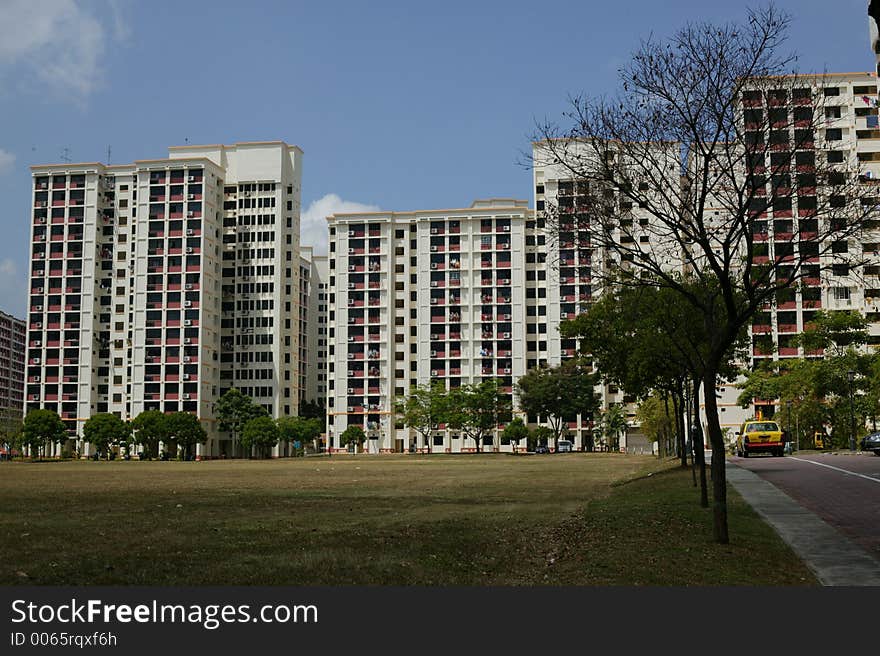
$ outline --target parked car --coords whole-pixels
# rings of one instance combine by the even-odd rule
[[[565,453],[573,451],[573,443],[569,440],[558,440],[557,445],[557,450],[556,448],[557,453]]]
[[[739,457],[746,457],[755,453],[768,452],[776,456],[784,456],[785,436],[776,421],[749,420],[743,423],[740,429],[736,434],[737,440],[736,452]]]
[[[863,451],[871,451],[876,456],[880,456],[880,431],[865,436],[860,442],[860,446]]]
[[[538,445],[535,449],[535,453],[538,454],[549,454],[550,450],[548,446],[544,445]]]

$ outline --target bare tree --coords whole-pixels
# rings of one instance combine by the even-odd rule
[[[701,363],[708,433],[712,447],[714,538],[721,543],[728,543],[724,441],[718,415],[716,384],[738,334],[757,312],[770,307],[785,294],[800,293],[805,302],[818,298],[825,268],[854,275],[862,262],[862,248],[841,246],[874,226],[877,210],[875,181],[862,173],[856,153],[842,156],[832,147],[835,139],[833,101],[823,92],[831,76],[794,74],[795,58],[782,52],[790,19],[771,5],[749,12],[745,24],[688,24],[668,40],[646,39],[620,74],[621,90],[615,98],[573,97],[565,130],[550,122],[537,127],[532,157],[534,167],[555,168],[557,178],[573,181],[573,193],[545,206],[544,219],[550,238],[592,251],[600,258],[590,273],[597,284],[655,285],[677,291],[693,307],[695,320],[702,320],[710,339]],[[683,272],[697,278],[700,295],[683,282]]]

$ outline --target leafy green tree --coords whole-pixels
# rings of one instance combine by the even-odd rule
[[[0,444],[6,451],[7,457],[11,458],[14,450],[18,449],[21,443],[21,435],[23,427],[22,410],[14,408],[5,408],[0,411]]]
[[[604,440],[609,449],[615,451],[619,450],[620,440],[621,436],[625,434],[627,429],[626,415],[622,406],[614,404],[610,406],[604,411],[601,414],[599,422]]]
[[[396,413],[406,426],[414,429],[422,438],[423,444],[430,453],[431,447],[431,436],[438,428],[445,418],[449,399],[444,383],[435,383],[430,386],[413,387],[409,396],[399,399],[395,405]]]
[[[279,432],[279,441],[289,444],[299,443],[301,449],[308,442],[317,440],[321,436],[323,425],[320,419],[316,418],[296,417],[281,417],[276,422]]]
[[[111,413],[98,413],[89,418],[83,426],[83,438],[96,448],[97,452],[109,458],[109,448],[115,446],[120,446],[126,444],[130,435],[130,427],[119,417]]]
[[[237,388],[232,388],[222,395],[215,403],[214,410],[219,430],[229,432],[234,442],[238,441],[240,446],[247,454],[251,450],[239,438],[244,425],[252,419],[268,415],[265,409],[248,396],[243,394]]]
[[[158,457],[160,442],[168,441],[168,430],[167,415],[158,410],[147,410],[142,412],[132,420],[131,425],[134,432],[135,442],[143,447],[145,459],[150,459]]]
[[[363,444],[366,439],[366,435],[362,427],[356,424],[350,424],[340,436],[340,442],[341,446],[347,446],[350,444],[354,444],[358,447]]]
[[[196,445],[207,443],[207,434],[196,415],[188,412],[175,412],[167,415],[166,420],[167,439],[174,442],[182,451],[181,456],[186,460],[190,459]]]
[[[528,441],[530,434],[529,429],[520,417],[516,417],[506,425],[502,433],[502,439],[511,442],[514,448],[514,453],[516,453],[522,439]]]
[[[320,425],[322,426],[326,425],[326,414],[325,401],[322,397],[321,399],[301,402],[299,410],[299,416],[308,419],[317,419]]]
[[[668,451],[668,447],[675,430],[675,422],[669,411],[669,396],[662,393],[653,393],[641,402],[638,407],[636,416],[640,424],[641,430],[649,440],[657,442],[658,446],[658,454],[662,459]]]
[[[599,378],[576,360],[570,360],[556,367],[545,367],[532,369],[518,381],[519,403],[522,410],[547,422],[553,434],[554,443],[559,440],[567,429],[566,422],[568,418],[573,418],[579,413],[583,415],[591,415],[598,409],[599,401],[594,389]]]
[[[250,454],[252,450],[256,450],[260,457],[265,457],[268,450],[275,446],[279,440],[279,430],[277,424],[269,417],[264,415],[252,418],[245,424],[241,431],[240,442],[246,453]]]
[[[550,440],[556,439],[556,434],[553,429],[547,426],[538,426],[533,432],[534,441],[538,445],[549,446]]]
[[[24,419],[21,435],[21,443],[30,450],[31,457],[38,457],[47,443],[64,443],[69,437],[66,427],[57,413],[51,410],[43,409],[31,410]]]
[[[509,400],[501,388],[498,379],[488,379],[472,385],[467,385],[451,390],[448,394],[445,415],[446,423],[454,430],[458,430],[466,437],[474,440],[477,453],[481,453],[483,440],[497,428],[500,418],[507,415],[511,410]]]

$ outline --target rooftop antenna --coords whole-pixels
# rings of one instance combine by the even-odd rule
[[[64,147],[62,150],[61,157],[61,161],[68,163],[70,163],[72,160],[70,156],[70,151],[69,147]]]

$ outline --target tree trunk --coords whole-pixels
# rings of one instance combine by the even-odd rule
[[[717,402],[715,394],[716,366],[709,365],[704,375],[704,394],[706,407],[707,427],[712,448],[713,513],[713,534],[715,541],[721,544],[729,544],[729,539],[727,513],[726,480],[726,461],[723,436],[719,422]]]
[[[700,472],[700,506],[708,509],[709,505],[706,474],[705,457],[702,430],[699,414],[699,392],[701,384],[699,379],[695,378],[693,382],[693,410],[694,416],[693,425],[692,442],[695,447],[695,453]]]
[[[681,392],[680,387],[673,394],[673,410],[675,414],[675,422],[676,438],[681,467],[687,467],[687,456],[685,446],[683,423],[680,410]]]

